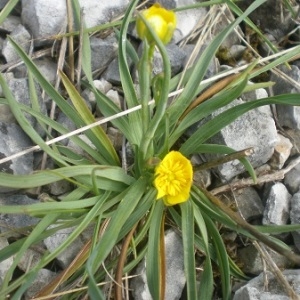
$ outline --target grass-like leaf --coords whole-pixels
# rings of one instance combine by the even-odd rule
[[[120,164],[118,156],[111,142],[108,137],[105,133],[101,126],[98,126],[91,129],[94,134],[93,142],[103,157],[107,164],[114,165],[118,165]],[[95,119],[92,113],[74,86],[64,73],[60,71],[60,75],[67,91],[73,104],[77,111],[81,116],[84,123],[87,125],[95,122]],[[88,132],[85,133],[88,134]]]
[[[300,104],[299,100],[300,94],[285,94],[252,101],[238,105],[227,110],[223,112],[211,120],[206,123],[197,130],[181,147],[181,152],[188,156],[193,153],[197,153],[199,146],[201,149],[202,144],[217,133],[223,128],[232,122],[237,118],[250,110],[261,106],[273,104],[278,104],[299,106]]]
[[[162,298],[160,298],[161,290],[161,264],[160,266],[161,261],[161,257],[162,253],[160,251],[160,231],[163,214],[164,206],[162,201],[157,201],[152,205],[155,205],[155,209],[154,209],[149,230],[148,245],[146,260],[146,269],[147,279],[149,290],[153,299],[158,300]]]
[[[185,274],[187,282],[187,295],[188,299],[198,299],[197,294],[196,278],[195,269],[195,265],[194,242],[194,220],[193,205],[189,200],[188,202],[182,203],[180,206],[182,214],[181,219],[182,217],[182,234],[184,254],[184,264]]]

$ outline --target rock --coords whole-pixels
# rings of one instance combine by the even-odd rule
[[[284,184],[277,182],[271,188],[269,194],[267,198],[265,209],[264,208],[263,224],[268,225],[272,224],[273,225],[284,225],[288,223],[289,217],[290,206],[291,196],[288,191]]]
[[[92,36],[90,40],[91,49],[92,65],[92,71],[98,70],[103,71],[107,68],[107,67],[113,60],[116,57],[118,45],[115,36],[111,35],[110,36],[104,39],[99,38],[95,36]]]
[[[112,127],[108,127],[107,132],[107,134],[113,145],[116,150],[116,151],[120,151],[122,149],[123,141],[123,134],[116,128]]]
[[[280,134],[278,134],[278,139],[274,149],[274,152],[269,163],[271,165],[273,169],[282,169],[282,168],[289,157],[293,146],[290,140]]]
[[[54,85],[57,78],[57,63],[50,59],[50,58],[44,57],[46,58],[43,58],[35,60],[35,63],[39,70],[46,79],[53,85]]]
[[[26,272],[36,266],[40,261],[43,255],[42,256],[42,252],[34,250],[36,249],[32,247],[33,248],[28,248],[24,253],[24,254],[21,258],[18,264],[18,267],[24,272]],[[43,248],[42,250],[44,250]]]
[[[34,39],[34,44],[37,46],[54,43],[49,38],[53,36],[64,32],[67,24],[67,12],[66,1],[62,0],[55,0],[51,1],[43,0],[22,0],[22,21],[24,26],[29,29]]]
[[[53,280],[57,275],[56,273],[51,271],[47,269],[40,269],[37,273],[37,275],[35,279],[27,290],[26,289],[25,298],[26,300],[33,299],[35,295],[36,294],[45,286]]]
[[[295,193],[291,199],[290,220],[292,225],[293,224],[300,224],[300,193],[298,192],[296,193]],[[295,246],[297,247],[300,252],[300,230],[298,231],[293,231],[292,234],[294,241]]]
[[[6,19],[0,24],[0,29],[9,33],[11,33],[17,26],[21,24],[21,18],[17,16],[11,15],[7,16],[9,17],[4,18]],[[0,10],[1,8],[1,0],[0,2]]]
[[[30,41],[31,37],[29,33],[25,28],[24,26],[20,24],[11,32],[10,36],[24,51],[28,53],[30,46]],[[7,63],[14,63],[21,59],[20,58],[18,54],[17,54],[9,40],[5,40],[4,44],[3,45],[2,53],[5,58]]]
[[[110,89],[112,90],[109,90],[106,94],[106,95],[117,107],[121,109],[122,105],[120,97],[117,91]]]
[[[257,100],[258,99],[267,98],[268,96],[268,94],[266,90],[262,88],[260,88],[242,94],[241,96],[242,100],[247,101],[252,101],[253,99]],[[272,113],[269,107],[270,106],[263,106],[258,108],[264,110],[262,111],[269,115],[272,116]],[[254,83],[250,82],[249,82],[250,85]]]
[[[77,129],[77,128],[73,121],[69,118],[62,112],[59,112],[58,116],[57,117],[56,121],[66,129],[69,131],[67,132],[71,132]],[[67,138],[61,141],[60,142],[64,145],[66,145],[68,143],[69,139]]]
[[[32,142],[28,137],[18,125],[13,123],[11,124],[0,122],[0,159],[8,157],[32,146]],[[19,175],[30,174],[33,170],[33,156],[32,152],[22,156],[11,160],[4,163],[0,164],[0,171],[12,174]],[[2,186],[0,182],[0,193],[16,190]]]
[[[89,155],[79,146],[70,139],[68,141],[67,147],[72,149],[73,152],[81,156],[86,157]],[[81,134],[77,136],[90,146],[95,149],[95,146],[87,136],[83,134]]]
[[[263,209],[264,209],[261,198],[260,197],[255,189],[251,187],[246,187],[248,188],[240,189],[234,192],[235,200],[237,204],[237,207],[239,212],[245,220],[250,221],[261,217],[263,213]]]
[[[13,263],[13,256],[10,256],[10,257],[0,262],[0,285],[1,285],[4,278],[7,272],[10,268]],[[6,238],[2,236],[0,236],[0,250],[1,250],[7,247],[9,244]]]
[[[269,272],[267,272],[267,276],[268,280],[267,285],[267,292],[266,289],[266,283],[264,277],[266,273],[262,273],[257,277],[251,280],[244,286],[237,290],[232,300],[246,300],[244,299],[251,300],[287,300],[291,299],[287,296],[285,291],[279,283],[278,285],[278,280]],[[300,295],[300,270],[284,270],[282,273],[297,294]]]
[[[297,165],[285,175],[284,182],[285,185],[291,194],[295,194],[299,190],[300,186],[300,164]]]
[[[87,238],[83,235],[85,234],[82,234],[66,248],[65,251],[61,252],[56,258],[60,266],[64,269],[69,266],[72,261],[75,257],[81,250],[84,246],[87,241]],[[51,253],[65,241],[73,231],[75,227],[70,227],[72,228],[67,228],[58,230],[57,232],[50,236],[45,239],[44,242],[45,245],[50,252]],[[54,226],[50,226],[50,228],[53,228],[57,225],[52,225]]]
[[[95,88],[104,94],[105,94],[112,88],[112,84],[107,81],[103,78],[99,79],[101,80],[94,80],[93,82],[95,86]],[[89,89],[85,89],[82,93],[82,97],[89,103],[92,109],[92,111],[94,111],[96,106],[96,98],[94,92]]]
[[[211,143],[220,144],[228,146],[236,150],[242,150],[250,147],[254,147],[254,154],[249,157],[249,159],[253,167],[257,167],[262,165],[267,162],[270,158],[272,156],[277,139],[277,132],[274,121],[270,116],[257,109],[253,109],[238,118],[233,122],[224,128],[208,141]],[[244,172],[245,170],[242,164],[239,161],[235,160],[219,166],[217,170],[223,180],[230,180],[235,176]],[[235,100],[227,106],[212,113],[212,115],[207,119],[212,119],[224,111],[236,105],[244,103],[242,100]],[[205,155],[208,161],[215,157],[211,155]]]
[[[183,67],[192,67],[197,60],[201,57],[201,55],[205,49],[205,48],[210,44],[206,43],[198,50],[196,54],[197,54],[195,58],[191,61],[190,58],[195,48],[195,45],[193,44],[187,44],[182,47],[182,49],[186,54],[183,64]],[[205,79],[210,78],[216,74],[218,69],[218,63],[216,58],[213,58],[210,62],[205,75],[204,78]]]
[[[16,27],[13,30],[10,35],[11,38],[27,53],[28,53],[30,46],[30,41],[31,37],[29,33],[24,26],[20,24]],[[3,44],[3,46],[2,53],[7,63],[14,63],[21,59],[10,42],[6,39]]]
[[[262,258],[260,254],[257,250],[253,245],[252,245],[241,248],[242,249],[238,250],[237,257],[238,260],[241,265],[241,269],[245,274],[258,275],[262,272],[264,271],[264,267],[262,263]],[[281,255],[274,251],[268,248],[267,250],[273,261],[276,265],[278,268],[283,269],[291,268],[293,267],[293,263],[286,257]]]
[[[254,11],[249,16],[252,21],[258,26],[263,29],[264,32],[271,33],[276,37],[277,42],[283,38],[283,36],[289,32],[291,22],[291,18],[287,14],[288,10],[283,9],[279,2],[267,1],[261,5]],[[243,10],[247,9],[255,0],[245,0],[240,2],[236,4]],[[283,17],[287,18],[287,22],[283,22]],[[273,26],[276,24],[278,26]]]
[[[210,186],[211,184],[211,172],[208,170],[197,170],[197,166],[201,165],[203,162],[203,161],[199,155],[193,155],[191,158],[192,165],[195,166],[194,171],[194,175],[193,179],[196,185],[199,186],[206,188]]]
[[[27,228],[35,225],[39,222],[38,218],[23,214],[0,214],[0,221],[1,225],[0,229],[2,236],[13,237],[18,237],[22,234],[27,234]],[[0,195],[0,205],[29,205],[39,203],[38,201],[29,197],[25,195],[16,195],[18,194],[9,196]]]
[[[280,105],[276,105],[277,116],[279,124],[283,127],[288,127],[294,129],[300,129],[300,106]],[[272,74],[270,80],[276,83],[273,88],[274,95],[287,94],[295,93],[299,93],[299,90],[293,84],[273,73]],[[294,65],[290,65],[291,69],[289,69],[285,66],[281,66],[279,69],[283,72],[288,76],[297,82],[300,82],[300,71],[298,67]]]
[[[171,67],[171,73],[173,77],[177,74],[182,70],[184,62],[186,57],[186,53],[182,50],[175,44],[167,44],[166,49],[169,59]],[[159,52],[155,50],[153,60],[153,74],[156,75],[162,72],[163,72],[163,63],[162,58]]]
[[[98,0],[79,0],[80,5],[83,10],[86,27],[91,27],[106,23],[111,21],[118,16],[123,12],[124,12],[130,1],[128,0],[102,0],[100,6]]]
[[[8,86],[14,97],[16,101],[29,107],[32,107],[30,93],[28,84],[28,80],[25,78],[12,78],[8,77],[7,82]],[[0,122],[11,123],[16,121],[9,107],[5,105],[0,105]],[[37,131],[39,135],[44,136],[45,132],[44,130],[33,116],[27,113],[23,113],[33,128]],[[36,86],[36,90],[40,109],[43,114],[47,115],[46,107],[42,99],[40,87]],[[4,95],[1,90],[0,95]]]
[[[182,291],[185,285],[186,280],[184,273],[183,250],[182,241],[180,237],[174,231],[170,230],[165,233],[165,242],[166,264],[166,289],[165,300],[177,300],[181,298]],[[139,300],[152,300],[148,287],[147,282],[145,264],[145,259],[139,265],[137,269],[137,274],[142,274],[131,281],[131,287],[133,291],[133,295],[134,299]]]
[[[105,71],[104,70],[103,76],[104,80],[114,85],[120,86],[121,84],[121,80],[119,72],[119,63],[118,58],[115,58],[109,65]]]
[[[73,188],[73,187],[72,183],[66,180],[60,180],[55,182],[54,182],[49,185],[50,191],[48,192],[52,195],[58,196],[66,193],[71,191]]]
[[[10,1],[8,0],[0,0],[0,9],[3,9],[5,5]]]
[[[176,44],[177,43],[189,35],[195,28],[200,20],[204,19],[207,13],[207,8],[203,7],[202,8],[198,8],[180,11],[176,13],[177,21],[177,25],[174,33],[173,40]],[[158,0],[157,2],[167,9],[172,9],[194,4],[197,2],[193,0],[175,0],[171,1],[167,0]]]

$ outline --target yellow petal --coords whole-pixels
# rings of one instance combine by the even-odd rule
[[[163,198],[164,203],[167,205],[174,205],[189,200],[190,189],[192,185],[193,175],[193,171],[191,162],[178,151],[170,151],[164,158],[155,169],[155,174],[154,185],[157,190],[157,199]]]
[[[176,27],[176,14],[172,11],[167,10],[162,7],[157,3],[142,12],[142,13],[145,18],[161,40],[166,45],[171,39],[173,35],[174,31]],[[138,35],[141,39],[146,38],[149,44],[153,43],[154,41],[153,37],[140,17],[137,17],[136,23],[136,27]]]

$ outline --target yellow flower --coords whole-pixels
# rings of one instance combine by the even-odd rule
[[[173,205],[187,201],[189,199],[190,189],[192,184],[193,176],[193,171],[191,162],[178,151],[170,151],[164,158],[155,169],[155,176],[154,185],[158,192],[157,199],[163,198],[164,204],[168,206]]]
[[[142,12],[142,13],[145,18],[149,23],[158,36],[165,45],[171,40],[174,31],[176,27],[176,16],[174,12],[167,10],[162,7],[157,3]],[[137,32],[140,38],[142,39],[146,38],[149,44],[154,43],[154,40],[146,26],[140,17],[137,17],[136,26]]]

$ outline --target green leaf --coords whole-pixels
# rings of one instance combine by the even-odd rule
[[[128,108],[131,108],[140,104],[137,97],[129,68],[127,61],[127,34],[129,23],[135,8],[139,0],[134,0],[130,2],[130,3],[125,13],[122,24],[120,29],[119,48],[118,55],[120,76],[124,93],[124,95]],[[142,137],[142,123],[141,114],[139,111],[135,111],[128,116],[130,126],[134,136],[135,144],[139,145]]]
[[[161,239],[160,232],[161,224],[163,215],[164,207],[163,201],[154,201],[155,208],[151,220],[149,231],[148,244],[148,248],[146,258],[146,272],[148,285],[151,295],[154,300],[160,300],[160,289],[161,285],[160,280],[161,264],[160,266],[162,252],[160,254],[160,237]]]
[[[1,9],[0,16],[0,24],[1,24],[5,21],[7,17],[12,11],[17,4],[18,4],[19,0],[10,0],[8,1],[7,1],[6,5]]]
[[[248,15],[267,0],[263,0],[261,1],[256,1],[251,4],[244,13],[239,16],[236,20],[223,30],[211,41],[209,45],[204,51],[199,59],[195,65],[187,83],[183,91],[177,99],[172,104],[169,109],[169,113],[171,118],[170,123],[175,124],[179,118],[182,113],[188,106],[195,97],[197,92],[197,89],[203,78],[206,72],[209,65],[218,49],[224,40],[237,25],[244,20],[247,15]]]
[[[110,140],[100,125],[91,129],[95,137],[92,140],[100,153],[104,158],[104,163],[112,165],[119,165],[120,163],[118,156]],[[94,123],[96,121],[93,115],[80,95],[74,86],[64,73],[60,71],[60,76],[73,104],[77,111],[81,116],[84,123],[87,125]],[[86,132],[87,136],[88,134],[87,130]]]
[[[0,186],[15,188],[30,188],[44,185],[68,178],[76,178],[87,186],[85,188],[88,190],[92,189],[93,184],[91,177],[92,172],[96,170],[97,180],[99,189],[116,191],[122,190],[128,185],[132,184],[135,180],[135,179],[127,174],[122,168],[111,166],[85,165],[87,166],[75,166],[59,168],[55,170],[47,170],[28,175],[14,175],[0,172]]]
[[[201,144],[206,141],[217,133],[223,128],[248,111],[261,106],[273,104],[278,104],[300,106],[299,100],[300,94],[287,94],[252,101],[238,105],[227,110],[223,112],[197,129],[195,133],[191,135],[191,137],[181,146],[180,150],[184,155],[188,156],[193,153],[197,153],[202,146]]]
[[[203,119],[208,116],[213,112],[218,109],[230,103],[242,94],[247,84],[248,80],[248,75],[246,78],[236,85],[217,94],[207,101],[205,101],[196,107],[187,114],[183,120],[179,123],[177,127],[172,134],[169,139],[171,144],[174,144],[180,136],[184,133],[187,128]]]
[[[67,165],[67,164],[55,151],[50,148],[32,127],[31,125],[22,112],[20,108],[19,104],[14,97],[7,84],[2,74],[0,74],[0,84],[2,88],[4,95],[5,96],[7,100],[11,110],[18,123],[22,128],[27,135],[38,145],[52,157],[58,162],[63,165]]]
[[[182,234],[184,254],[184,265],[185,273],[187,284],[187,299],[197,299],[197,289],[196,282],[195,265],[194,242],[194,215],[192,201],[188,201],[181,204],[180,205],[181,210],[182,214]]]
[[[90,279],[89,286],[89,290],[91,290],[91,294],[95,292],[96,287],[95,285],[94,274],[98,268],[106,258],[109,254],[116,243],[118,239],[121,230],[125,223],[134,211],[138,204],[144,194],[148,181],[148,179],[141,177],[126,190],[126,193],[116,209],[112,214],[108,225],[105,231],[93,250],[87,262],[86,266],[88,275]]]
[[[204,300],[208,299],[212,299],[213,292],[214,288],[213,274],[211,262],[209,243],[207,230],[206,226],[205,221],[198,207],[194,204],[193,207],[195,222],[200,230],[200,234],[202,238],[203,242],[204,250],[206,256],[204,265],[204,269],[201,277],[200,284],[198,291],[199,299],[203,299]]]
[[[207,228],[212,239],[217,256],[218,260],[219,269],[221,277],[222,295],[222,299],[227,300],[231,299],[231,293],[230,270],[228,257],[225,246],[222,239],[216,226],[211,219],[211,218],[204,214],[203,215],[203,216],[207,225]]]

